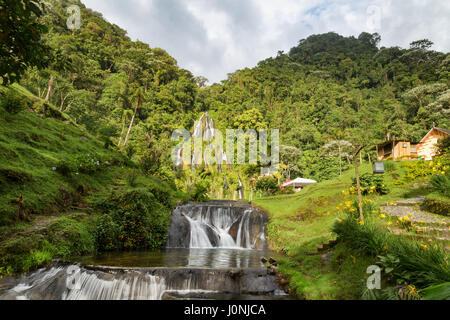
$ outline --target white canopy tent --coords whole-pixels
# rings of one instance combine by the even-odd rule
[[[301,178],[297,178],[297,179],[289,181],[288,181],[281,186],[286,187],[292,187],[298,189],[296,188],[301,188],[312,184],[316,184],[317,182],[318,181],[307,179]]]

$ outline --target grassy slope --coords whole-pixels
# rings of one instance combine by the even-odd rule
[[[131,185],[127,178],[131,169],[124,164],[124,159],[120,153],[105,149],[103,143],[74,124],[67,115],[59,113],[54,106],[48,105],[47,109],[51,110],[50,114],[43,115],[28,111],[23,111],[16,115],[11,115],[0,109],[0,277],[19,272],[26,272],[46,264],[54,258],[63,258],[73,255],[81,255],[95,250],[93,227],[97,214],[90,204],[114,192],[120,193],[135,189],[165,184],[157,178],[138,175]],[[52,169],[62,160],[90,154],[109,161],[111,165],[93,174],[78,174],[67,177]],[[18,207],[17,200],[22,194],[29,217],[29,221],[15,221],[14,217]],[[34,102],[41,101],[20,86],[14,85],[15,89]],[[181,199],[184,195],[176,193],[176,197]],[[0,93],[6,89],[0,86]]]
[[[336,248],[330,263],[323,263],[323,257],[317,251],[318,246],[336,238],[330,230],[338,215],[336,207],[342,202],[350,200],[344,198],[342,192],[350,187],[354,173],[351,169],[341,177],[305,188],[300,194],[272,197],[255,200],[254,203],[269,213],[271,218],[268,228],[268,236],[272,249],[286,253],[286,258],[281,261],[279,270],[291,278],[291,288],[301,297],[309,299],[358,299],[366,276],[366,268],[375,262],[368,257],[354,256],[341,245]],[[394,172],[385,174],[385,181],[390,189],[390,194],[383,196],[371,196],[370,198],[378,205],[407,197],[412,197],[421,195],[427,192],[421,188],[415,188],[411,185],[398,187],[394,185],[394,178],[403,172],[403,168],[397,165]],[[365,164],[360,168],[361,174],[371,172],[371,166]]]
[[[60,190],[64,189],[72,193],[79,186],[86,188],[98,188],[112,177],[112,173],[105,172],[100,175],[80,175],[69,179],[51,170],[62,160],[78,155],[93,153],[111,160],[121,158],[118,154],[104,149],[101,142],[75,126],[61,121],[37,115],[32,112],[24,111],[16,115],[12,115],[0,110],[0,178],[0,212],[3,216],[0,221],[6,222],[7,218],[12,215],[15,208],[14,204],[19,196],[23,196],[25,205],[31,212],[38,213],[49,210],[56,202],[60,202]]]

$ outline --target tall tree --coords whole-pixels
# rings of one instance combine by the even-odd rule
[[[124,151],[125,148],[129,139],[129,136],[135,120],[136,114],[138,110],[142,105],[143,99],[143,90],[142,88],[138,88],[135,94],[136,99],[136,103],[133,115],[131,119],[129,127],[123,144],[121,148],[121,151]]]
[[[0,76],[3,80],[4,85],[20,80],[27,68],[34,66],[41,68],[45,68],[50,60],[51,52],[49,47],[43,43],[41,36],[48,31],[47,27],[38,22],[38,18],[43,15],[44,6],[42,1],[38,0],[33,1],[25,0],[0,0]]]

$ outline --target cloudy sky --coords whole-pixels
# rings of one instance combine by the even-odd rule
[[[434,50],[450,52],[450,1],[446,0],[81,0],[86,6],[102,13],[107,20],[125,29],[133,40],[139,39],[153,47],[161,47],[178,60],[178,65],[191,71],[196,75],[202,75],[210,79],[210,84],[227,78],[227,74],[246,67],[253,67],[261,60],[276,55],[279,50],[287,51],[309,35],[333,31],[345,36],[357,36],[362,32],[378,32],[382,38],[382,45],[408,47],[411,41],[427,38],[435,43]]]

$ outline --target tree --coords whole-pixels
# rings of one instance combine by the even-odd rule
[[[410,48],[414,50],[426,51],[430,49],[433,45],[434,43],[431,41],[427,39],[422,39],[424,40],[419,40],[415,41],[410,44]]]
[[[266,122],[265,123],[264,118],[259,110],[255,108],[252,108],[241,115],[237,117],[234,123],[234,127],[237,129],[241,129],[245,131],[252,129],[257,131],[260,130],[268,129]]]
[[[129,139],[129,137],[138,109],[142,106],[143,96],[143,92],[142,88],[138,88],[135,94],[136,100],[136,104],[133,115],[131,119],[129,127],[123,144],[121,147],[121,151],[123,152],[126,146]]]
[[[43,3],[39,0],[34,1],[22,0],[0,0],[0,76],[3,80],[3,84],[6,85],[20,80],[26,70],[30,67],[34,66],[41,69],[46,67],[50,60],[51,52],[49,47],[43,44],[41,36],[48,31],[47,27],[38,22],[38,18],[42,16],[44,8]]]
[[[339,162],[340,176],[342,176],[342,157],[349,157],[351,148],[352,148],[352,144],[350,142],[343,140],[334,140],[325,145],[323,148],[327,150],[329,155],[333,156],[337,156],[339,158]]]
[[[197,76],[199,77],[195,77],[194,79],[198,87],[201,88],[205,87],[206,85],[209,81],[206,77],[202,76]]]
[[[299,174],[300,170],[297,163],[300,157],[301,157],[301,153],[299,149],[295,148],[296,147],[280,145],[279,149],[280,151],[280,157],[281,163],[285,166],[285,170],[287,174],[287,178],[291,180],[291,173],[295,173]]]

